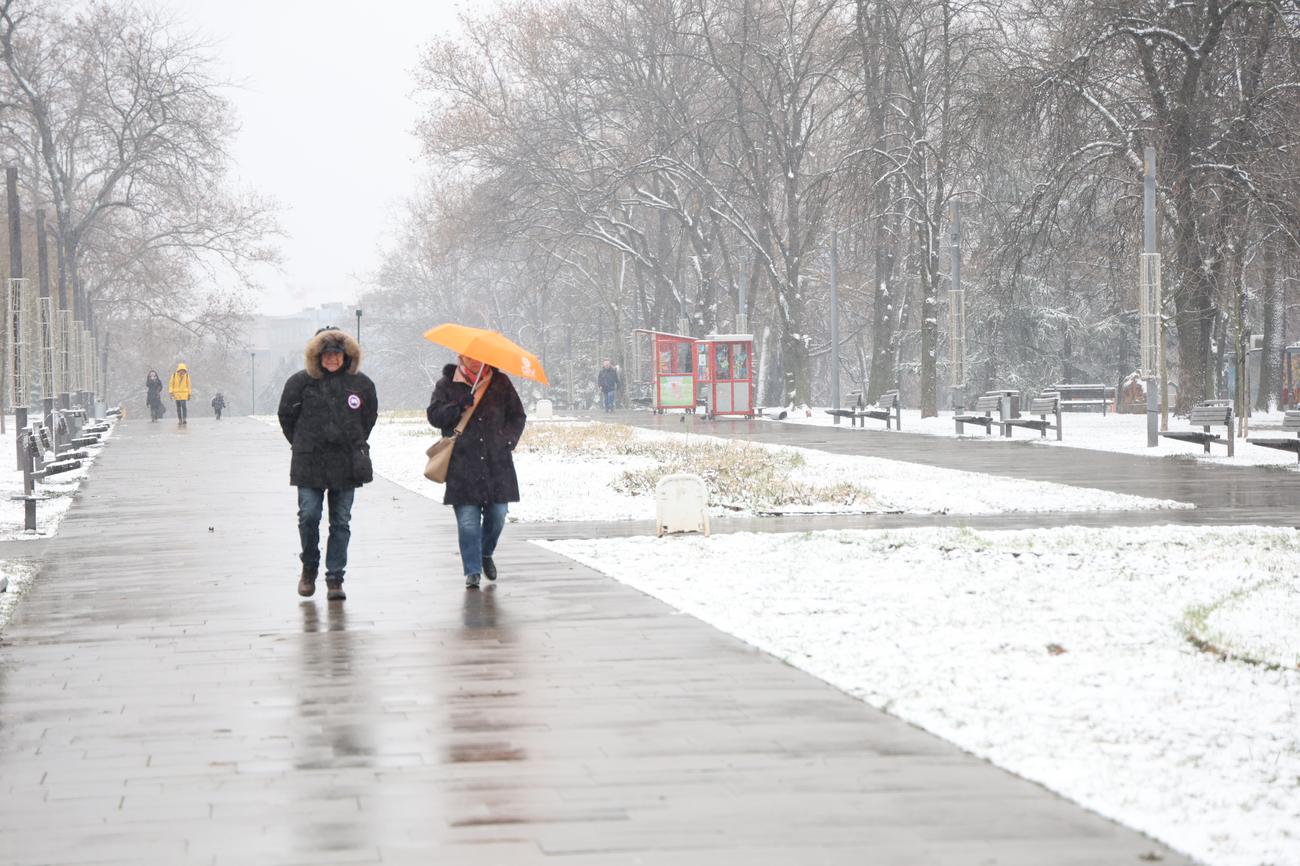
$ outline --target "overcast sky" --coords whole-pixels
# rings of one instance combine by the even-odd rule
[[[289,235],[283,242],[283,273],[266,273],[263,313],[282,314],[326,302],[353,302],[361,291],[361,281],[378,266],[378,251],[403,199],[411,193],[419,175],[419,147],[411,131],[417,118],[412,74],[422,47],[436,34],[453,32],[464,3],[443,0],[371,0],[367,3],[318,0],[152,0],[209,39],[224,74],[242,85],[228,92],[243,126],[233,150],[241,184],[271,195],[282,204],[281,223]]]

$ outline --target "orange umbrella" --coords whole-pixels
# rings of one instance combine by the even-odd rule
[[[545,384],[549,384],[541,364],[534,355],[497,332],[450,323],[444,323],[425,332],[423,336],[433,343],[444,346],[459,354],[482,362],[505,372]]]

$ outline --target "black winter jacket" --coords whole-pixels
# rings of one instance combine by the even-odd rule
[[[607,392],[616,390],[619,383],[619,379],[617,371],[612,367],[606,368],[602,367],[598,375],[598,384],[601,390]]]
[[[316,335],[306,346],[305,369],[291,376],[285,384],[278,410],[278,417],[283,433],[292,446],[290,485],[326,489],[345,489],[358,487],[374,479],[367,440],[377,420],[377,394],[373,382],[359,370],[362,355],[359,344],[345,332],[330,330]],[[320,365],[322,347],[331,340],[344,344],[345,364],[338,372],[330,373]]]
[[[512,453],[525,427],[526,415],[520,399],[509,377],[495,370],[481,401],[453,449],[448,469],[444,504],[474,504],[481,505],[519,501],[519,491]],[[430,424],[447,437],[452,434],[464,410],[459,401],[470,393],[470,385],[453,381],[456,364],[444,366],[442,378],[437,382],[426,413]]]

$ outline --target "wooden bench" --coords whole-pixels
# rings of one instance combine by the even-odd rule
[[[1031,415],[1039,415],[1038,419],[1026,418],[1010,418],[1002,420],[1003,436],[1011,437],[1013,426],[1039,430],[1041,438],[1046,438],[1047,429],[1055,429],[1057,442],[1062,440],[1061,413],[1061,401],[1058,393],[1046,392],[1031,399],[1028,406],[1024,411]],[[1054,422],[1047,419],[1048,414],[1054,416]]]
[[[991,432],[991,428],[995,423],[1001,425],[1002,399],[1000,394],[994,393],[977,397],[973,412],[982,414],[955,414],[956,431],[959,435],[963,433],[963,424],[973,424],[983,426],[987,435]],[[996,420],[993,415],[994,411],[1000,415]]]
[[[54,442],[48,427],[43,424],[36,424],[34,430],[40,446],[46,452],[51,452],[55,451]]]
[[[1295,438],[1248,438],[1247,443],[1257,446],[1292,452],[1297,455],[1297,460],[1300,461],[1300,410],[1288,410],[1285,414],[1281,430],[1285,432],[1297,434]]]
[[[1060,396],[1062,411],[1092,411],[1099,408],[1104,416],[1114,396],[1114,389],[1102,384],[1085,384],[1059,383],[1051,386],[1051,390]]]
[[[1158,435],[1163,437],[1200,444],[1204,447],[1204,454],[1211,454],[1211,444],[1226,445],[1228,457],[1234,456],[1234,446],[1233,409],[1230,401],[1207,401],[1193,407],[1190,414],[1189,421],[1192,426],[1200,426],[1202,430],[1163,432]],[[1226,427],[1227,438],[1210,432],[1210,427]]]
[[[883,420],[886,424],[886,429],[894,429],[901,430],[901,401],[898,389],[885,392],[879,397],[874,406],[865,406],[863,402],[863,393],[859,391],[851,392],[849,397],[854,400],[855,405],[845,409],[828,409],[826,413],[836,416],[849,418],[852,426],[858,426],[859,421],[864,428],[866,419]]]

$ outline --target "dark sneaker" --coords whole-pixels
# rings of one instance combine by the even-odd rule
[[[480,585],[480,574],[475,573],[465,577],[465,587],[468,589],[478,589]]]
[[[490,581],[495,581],[497,578],[497,570],[493,558],[485,555],[482,558],[483,575]]]
[[[327,586],[327,600],[332,601],[339,601],[346,600],[346,595],[343,588],[343,578],[333,578],[327,576],[326,582]]]
[[[298,585],[298,592],[301,597],[311,597],[315,591],[315,585],[318,574],[318,569],[313,569],[303,568]]]

